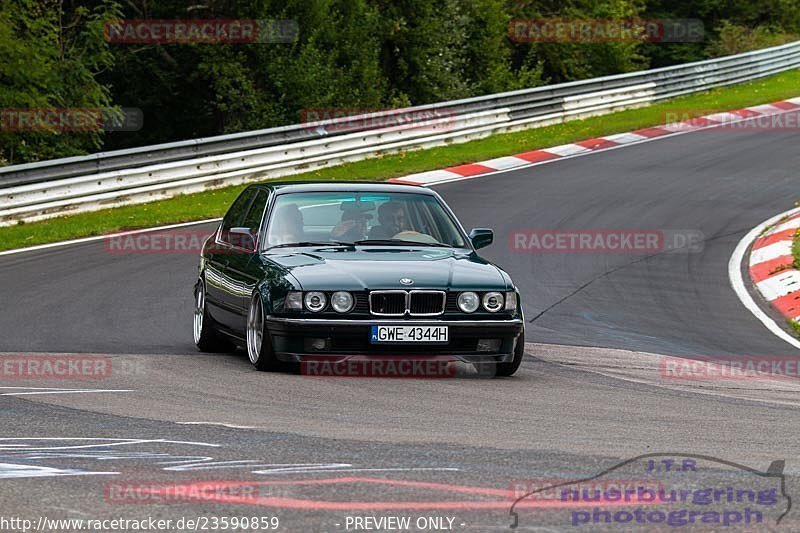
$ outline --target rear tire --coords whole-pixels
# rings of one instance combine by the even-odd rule
[[[220,336],[216,328],[213,320],[207,312],[205,296],[205,284],[202,277],[195,286],[194,299],[195,304],[193,322],[193,339],[198,349],[203,352],[208,352],[215,353],[232,351],[234,347],[232,343]]]
[[[524,347],[525,345],[524,330],[520,334],[516,342],[513,360],[507,363],[499,363],[496,365],[495,374],[499,377],[508,377],[514,374],[518,369],[524,357]]]

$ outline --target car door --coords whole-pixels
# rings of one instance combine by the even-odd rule
[[[242,255],[243,251],[237,244],[241,244],[240,237],[231,231],[242,226],[251,206],[258,193],[259,189],[255,188],[247,188],[233,203],[226,214],[215,237],[215,245],[212,253],[208,254],[205,271],[206,289],[206,298],[209,312],[216,323],[236,333],[240,333],[241,325],[241,293],[243,289],[237,286],[236,278],[229,267],[231,260]],[[233,262],[238,264],[239,260]]]
[[[246,328],[246,320],[253,291],[260,278],[261,270],[255,267],[258,263],[259,234],[270,194],[268,190],[259,188],[239,226],[231,229],[240,237],[245,230],[251,243],[246,246],[238,246],[237,253],[231,253],[227,264],[226,273],[231,289],[229,293],[231,306],[236,308],[237,317],[232,327],[243,335]]]

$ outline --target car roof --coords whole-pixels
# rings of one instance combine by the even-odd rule
[[[417,186],[382,182],[334,181],[329,182],[292,182],[262,183],[258,185],[273,189],[278,194],[302,192],[387,192],[402,192],[431,195],[436,196],[433,191],[424,187]]]

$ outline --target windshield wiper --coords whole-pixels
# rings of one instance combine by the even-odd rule
[[[345,246],[351,248],[353,247],[354,243],[350,242],[334,241],[302,241],[298,242],[286,243],[275,245],[265,249],[268,250],[276,248],[299,247],[322,246]]]
[[[359,245],[408,245],[432,247],[451,247],[453,246],[443,243],[436,242],[432,243],[398,239],[365,239],[356,241],[352,244]]]

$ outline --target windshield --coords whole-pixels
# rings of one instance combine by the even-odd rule
[[[397,245],[415,244],[419,245],[465,247],[465,240],[454,220],[443,207],[436,197],[425,194],[401,193],[307,192],[282,194],[277,197],[269,220],[265,244],[265,248],[300,243],[331,243]]]

